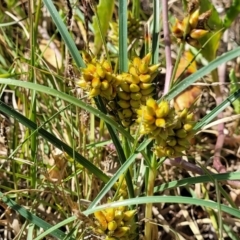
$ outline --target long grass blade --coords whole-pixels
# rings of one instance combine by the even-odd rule
[[[186,78],[170,90],[169,93],[164,96],[165,99],[170,100],[171,100],[183,91],[193,83],[200,79],[215,69],[220,65],[230,60],[239,56],[240,56],[240,47],[238,47],[224,54],[217,58],[206,66],[205,66],[193,74]]]
[[[85,65],[74,42],[68,31],[66,26],[62,20],[53,3],[51,0],[43,0],[44,3],[50,14],[60,33],[65,43],[68,48],[71,55],[76,63],[78,67],[80,67],[84,68],[85,66]]]

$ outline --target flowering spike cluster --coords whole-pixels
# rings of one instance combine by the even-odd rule
[[[127,23],[128,27],[128,40],[130,44],[134,39],[139,39],[142,35],[143,29],[140,22],[140,19],[137,19],[132,16],[131,12],[128,12],[128,19]],[[110,24],[109,24],[111,29],[110,32],[109,37],[112,43],[116,46],[118,46],[119,38],[119,23],[117,22],[110,22]]]
[[[177,114],[173,108],[171,108],[169,102],[165,100],[163,100],[158,104],[154,99],[150,98],[146,101],[146,105],[141,107],[141,109],[137,110],[138,117],[137,122],[141,123],[141,134],[148,134],[151,138],[155,139],[155,143],[154,150],[155,154],[159,157],[173,157],[182,156],[184,151],[189,148],[190,144],[189,140],[191,139],[193,135],[194,119],[194,115],[186,109],[183,110]]]
[[[135,57],[131,63],[130,62],[128,73],[124,73],[118,76],[121,82],[118,89],[117,94],[118,99],[117,103],[119,107],[118,111],[118,115],[120,119],[123,126],[126,127],[130,126],[134,119],[136,119],[136,110],[139,109],[142,104],[145,104],[147,99],[153,95],[154,87],[152,83],[157,74],[158,68],[159,68],[159,64],[154,65],[150,66],[151,55],[150,53],[141,59],[139,57]]]
[[[95,230],[95,232],[105,237],[106,240],[130,240],[135,238],[136,237],[134,233],[135,229],[136,229],[136,225],[134,221],[134,215],[135,215],[137,211],[135,210],[129,210],[124,206],[119,206],[121,207],[114,208],[110,208],[100,211],[94,213],[95,221],[97,227]]]
[[[211,10],[209,10],[205,12],[200,15],[200,11],[199,6],[197,0],[194,4],[190,5],[191,3],[190,1],[188,8],[188,16],[186,17],[181,21],[177,19],[175,24],[172,28],[172,31],[176,38],[183,42],[187,41],[186,42],[194,47],[200,47],[199,41],[198,40],[203,37],[209,32],[207,28],[207,22],[211,15]]]
[[[100,62],[94,59],[89,58],[89,55],[84,55],[84,59],[85,59],[87,65],[86,68],[82,69],[82,75],[80,79],[77,83],[78,86],[87,91],[88,91],[89,95],[90,98],[98,96],[102,96],[108,100],[114,99],[116,96],[117,87],[120,83],[119,80],[113,72],[111,66],[111,65],[108,61],[104,60],[105,61]]]

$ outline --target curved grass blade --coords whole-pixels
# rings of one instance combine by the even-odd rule
[[[188,197],[174,196],[151,196],[149,197],[142,197],[120,201],[110,203],[95,207],[91,208],[88,208],[85,212],[84,210],[83,214],[88,215],[98,211],[112,207],[127,206],[137,205],[141,204],[152,203],[171,203],[196,205],[213,209],[217,209],[218,204],[215,202],[210,200],[206,200]],[[225,212],[234,216],[238,218],[239,218],[240,214],[240,210],[221,204],[221,211]]]
[[[84,68],[85,66],[85,65],[73,40],[68,31],[66,26],[62,20],[53,3],[51,0],[43,0],[44,3],[50,14],[60,33],[64,41],[68,48],[71,55],[76,63],[78,67],[80,67]]]
[[[217,174],[211,175],[211,179],[210,176],[206,175],[194,177],[185,178],[180,180],[170,182],[159,185],[161,186],[156,186],[154,189],[154,193],[158,193],[163,191],[167,189],[175,188],[192,184],[203,183],[212,182],[213,179],[218,181],[235,180],[239,180],[240,178],[240,172],[233,172],[235,173],[229,172],[230,173]]]
[[[137,149],[136,152],[131,155],[126,161],[118,170],[105,186],[103,188],[101,191],[94,200],[89,206],[88,209],[92,209],[96,207],[96,206],[106,194],[111,188],[118,179],[119,179],[120,175],[124,173],[134,161],[136,158],[139,152],[143,151],[146,147],[151,141],[147,140],[147,141],[142,142]]]
[[[126,158],[121,144],[117,135],[113,129],[109,124],[106,124],[107,127],[112,140],[115,147],[117,151],[118,155],[121,165],[122,165],[126,162]],[[126,176],[126,180],[129,193],[129,195],[132,199],[134,196],[134,191],[132,182],[131,177],[129,170],[127,170]],[[106,114],[106,109],[103,103],[101,98],[99,97],[98,96],[96,103],[97,107],[102,110],[102,112]]]
[[[0,195],[1,201],[2,201],[6,204],[12,209],[19,213],[19,214],[30,222],[34,224],[40,228],[42,228],[45,230],[46,230],[52,227],[52,225],[46,222],[40,218],[30,212],[23,207],[19,205],[14,201],[6,196],[1,192],[0,191]],[[61,230],[57,229],[56,229],[49,234],[59,239],[62,239],[67,236]],[[74,240],[73,238],[69,238],[69,239]]]
[[[0,110],[5,113],[9,116],[13,117],[23,124],[25,126],[32,130],[37,130],[40,135],[55,146],[61,150],[66,152],[69,156],[73,158],[79,163],[86,168],[92,173],[97,176],[105,183],[109,181],[109,177],[104,174],[103,172],[81,155],[66,144],[47,131],[41,128],[38,129],[38,126],[33,122],[28,119],[19,113],[2,102],[0,100]]]
[[[203,117],[196,125],[194,128],[194,130],[198,130],[205,126],[212,120],[221,112],[228,106],[233,102],[240,97],[240,89],[238,90],[232,94],[220,104],[216,107],[208,114]]]
[[[193,83],[195,82],[215,69],[220,65],[230,60],[239,56],[240,56],[240,47],[238,47],[224,54],[217,58],[206,66],[205,66],[182,81],[171,89],[168,94],[165,95],[164,98],[170,101],[171,100],[183,91]]]
[[[112,119],[105,114],[89,105],[81,101],[81,100],[59,91],[46,86],[29,82],[25,82],[13,79],[4,78],[0,78],[0,83],[4,84],[17,86],[31,89],[51,95],[66,101],[87,111],[102,119],[109,124],[115,129],[117,130],[123,135],[132,141],[134,141],[133,137],[117,123]]]

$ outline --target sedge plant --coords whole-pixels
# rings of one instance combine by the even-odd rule
[[[183,204],[199,205],[207,212],[218,236],[222,237],[224,233],[236,240],[236,234],[226,222],[220,221],[223,211],[239,219],[240,212],[224,189],[220,186],[219,181],[230,181],[239,179],[239,173],[230,173],[214,174],[202,166],[198,167],[196,162],[191,165],[193,174],[195,170],[202,175],[170,181],[157,185],[156,179],[160,171],[164,169],[164,162],[170,159],[173,163],[180,167],[179,159],[191,156],[192,140],[196,133],[239,97],[239,89],[234,88],[230,96],[199,121],[195,117],[196,107],[193,102],[191,108],[176,109],[173,104],[174,98],[186,90],[193,83],[211,72],[214,83],[217,82],[215,69],[221,64],[240,56],[240,49],[237,48],[217,58],[216,52],[222,35],[238,14],[237,0],[232,4],[223,22],[219,17],[213,5],[207,0],[200,1],[194,0],[186,2],[186,14],[181,20],[177,18],[171,27],[171,38],[180,51],[171,78],[170,88],[160,98],[156,92],[156,87],[160,72],[166,67],[158,58],[160,40],[158,35],[163,21],[159,19],[161,7],[156,0],[153,6],[152,39],[144,29],[143,20],[149,17],[143,10],[139,0],[132,0],[129,6],[125,0],[116,1],[100,0],[97,7],[93,1],[87,1],[82,5],[68,1],[67,12],[62,12],[51,0],[42,1],[29,1],[29,18],[21,25],[23,33],[27,27],[30,34],[21,38],[22,43],[30,41],[29,59],[25,55],[22,45],[16,42],[5,27],[25,21],[26,17],[15,1],[8,2],[6,8],[13,7],[19,19],[2,26],[2,35],[6,40],[9,52],[4,52],[5,59],[1,59],[0,80],[2,93],[8,87],[17,95],[19,112],[1,102],[0,109],[4,114],[14,119],[15,132],[24,127],[25,131],[21,142],[16,136],[10,145],[11,153],[1,158],[10,170],[2,173],[10,178],[13,184],[1,183],[1,194],[2,201],[25,220],[17,234],[19,239],[26,236],[30,239],[42,239],[46,236],[50,235],[59,239],[83,239],[88,236],[111,240],[138,239],[143,235],[145,239],[158,239],[158,227],[154,223],[152,211],[154,203],[177,204],[184,210]],[[186,45],[191,45],[210,63],[182,80],[175,78],[180,58]],[[56,28],[47,45],[38,46],[37,41],[39,37],[38,28],[43,17],[41,10],[42,2]],[[85,49],[79,50],[71,35],[74,35],[69,19],[76,21],[81,28],[94,32],[94,40],[89,42],[90,36],[86,37]],[[110,176],[102,171],[101,164],[107,156],[106,151],[112,145],[119,168]],[[60,51],[55,55],[62,58],[49,63],[45,54],[50,46],[57,46],[60,32]],[[216,184],[217,198],[213,201],[208,201],[209,195],[205,186],[206,181]],[[204,199],[198,198],[189,186],[200,183]],[[177,196],[177,188],[186,187],[194,198]],[[170,236],[183,240],[182,234],[170,226]],[[190,222],[191,231],[196,235],[201,233],[194,223]],[[140,206],[145,205],[144,218],[139,218]],[[87,19],[90,13],[94,15],[92,26]],[[39,210],[42,205],[48,215],[41,215]],[[166,196],[156,196],[168,193],[174,188],[174,193]],[[215,94],[219,97],[219,88],[214,88]],[[165,230],[167,221],[163,221],[161,225]],[[227,203],[221,204],[221,198],[227,199]],[[181,160],[183,168],[189,166]],[[73,91],[73,86],[77,89],[79,94]],[[25,189],[18,183],[24,182]],[[140,222],[144,222],[144,227],[140,227]],[[90,33],[82,31],[83,36]],[[5,19],[1,12],[0,17]],[[214,210],[219,211],[217,216]],[[53,165],[50,160],[55,160]],[[56,213],[57,218],[52,217]]]

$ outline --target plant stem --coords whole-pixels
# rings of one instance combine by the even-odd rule
[[[147,188],[147,196],[153,196],[154,190],[154,186],[157,170],[157,166],[156,168],[157,163],[156,158],[154,155],[152,158],[152,166],[149,170]],[[153,233],[154,229],[152,224],[149,220],[153,219],[152,218],[152,203],[148,203],[147,205],[146,203],[145,216],[146,220],[147,220],[145,224],[145,239],[154,239],[152,238],[155,234]]]

